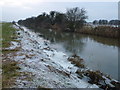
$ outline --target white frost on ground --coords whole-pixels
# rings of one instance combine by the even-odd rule
[[[36,88],[40,86],[40,87],[53,88],[98,88],[98,86],[94,84],[93,85],[88,83],[86,80],[83,80],[77,77],[77,74],[75,73],[78,68],[76,67],[67,60],[68,56],[64,53],[56,50],[49,47],[50,46],[50,42],[38,36],[38,34],[33,32],[28,29],[22,26],[23,30],[20,30],[16,32],[19,33],[19,37],[21,48],[21,50],[14,56],[14,60],[20,62],[21,71],[24,72],[28,72],[32,73],[31,78],[33,80],[26,80],[22,79],[25,77],[21,77],[17,78],[15,87],[20,88]],[[17,43],[11,42],[15,45],[13,46],[17,46]],[[13,48],[15,47],[10,47]]]
[[[10,49],[10,50],[14,49],[18,47],[20,47],[19,43],[14,41],[11,41],[10,45],[11,43],[10,47],[4,49]]]

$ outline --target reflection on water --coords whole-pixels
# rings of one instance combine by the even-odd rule
[[[85,59],[85,62],[88,67],[95,70],[99,70],[107,74],[112,75],[110,76],[118,80],[118,41],[114,39],[108,38],[99,37],[95,36],[87,35],[80,34],[68,33],[57,32],[49,30],[39,30],[39,32],[43,35],[42,37],[51,41],[52,45],[51,47],[53,47],[64,52],[67,52],[69,56],[70,55],[74,53],[75,53],[84,59]]]

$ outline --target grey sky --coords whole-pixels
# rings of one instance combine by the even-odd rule
[[[87,21],[92,21],[96,19],[105,19],[109,20],[114,19],[118,19],[118,3],[116,2],[86,2],[88,1],[84,2],[40,2],[40,0],[33,0],[35,1],[27,0],[21,0],[21,2],[14,0],[12,1],[14,2],[6,2],[5,4],[0,4],[1,5],[2,5],[2,21],[11,21],[15,20],[16,21],[20,19],[24,19],[29,17],[36,16],[42,13],[43,12],[47,12],[47,13],[52,10],[54,10],[62,12],[66,12],[66,9],[69,8],[76,7],[85,8],[87,10],[87,14],[89,18],[88,19]]]

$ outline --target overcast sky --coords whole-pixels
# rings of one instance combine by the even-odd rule
[[[2,21],[11,21],[15,20],[16,21],[22,19],[29,18],[27,17],[37,16],[43,12],[47,12],[47,13],[52,10],[63,12],[66,12],[66,9],[69,8],[77,7],[81,8],[85,8],[87,12],[88,17],[89,17],[87,21],[92,21],[96,19],[98,20],[101,19],[105,19],[109,20],[114,19],[118,19],[118,1],[120,0],[74,0],[74,3],[73,0],[0,0],[0,7],[3,7],[1,8],[0,8],[0,12],[2,12],[2,14],[0,14],[0,18],[1,16],[2,17]],[[1,22],[1,18],[0,19]]]

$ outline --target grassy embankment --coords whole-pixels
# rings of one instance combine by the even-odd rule
[[[84,26],[81,30],[77,30],[78,33],[86,34],[99,36],[111,38],[119,38],[119,32],[120,28],[118,27],[102,26],[93,27],[89,26]]]
[[[16,77],[20,75],[21,74],[17,71],[21,68],[18,66],[18,62],[15,61],[10,59],[11,58],[7,57],[8,54],[12,54],[18,51],[20,49],[16,48],[18,49],[4,49],[10,47],[11,43],[9,42],[13,41],[18,42],[20,41],[16,40],[17,37],[16,30],[18,30],[12,27],[12,23],[3,23],[1,24],[2,28],[2,38],[1,36],[0,40],[2,40],[2,88],[7,88],[11,87],[12,84],[13,86]]]
[[[18,62],[15,61],[10,59],[10,58],[7,57],[8,54],[13,54],[14,56],[14,52],[15,53],[20,50],[18,48],[14,49],[10,50],[12,49],[5,49],[9,47],[10,47],[11,43],[9,42],[13,41],[18,42],[20,41],[16,40],[17,38],[16,29],[12,27],[12,24],[10,23],[2,23],[2,34],[0,40],[2,39],[2,52],[3,56],[2,61],[2,67],[1,67],[3,71],[2,72],[2,86],[3,90],[5,88],[10,88],[13,84],[14,86],[14,83],[16,79],[18,76],[22,76],[22,74],[25,78],[24,79],[28,81],[31,81],[32,79],[32,78],[28,76],[30,75],[29,72],[19,72],[20,67],[18,66]],[[40,86],[36,89],[41,90],[51,90],[53,89],[43,87],[41,86]]]

